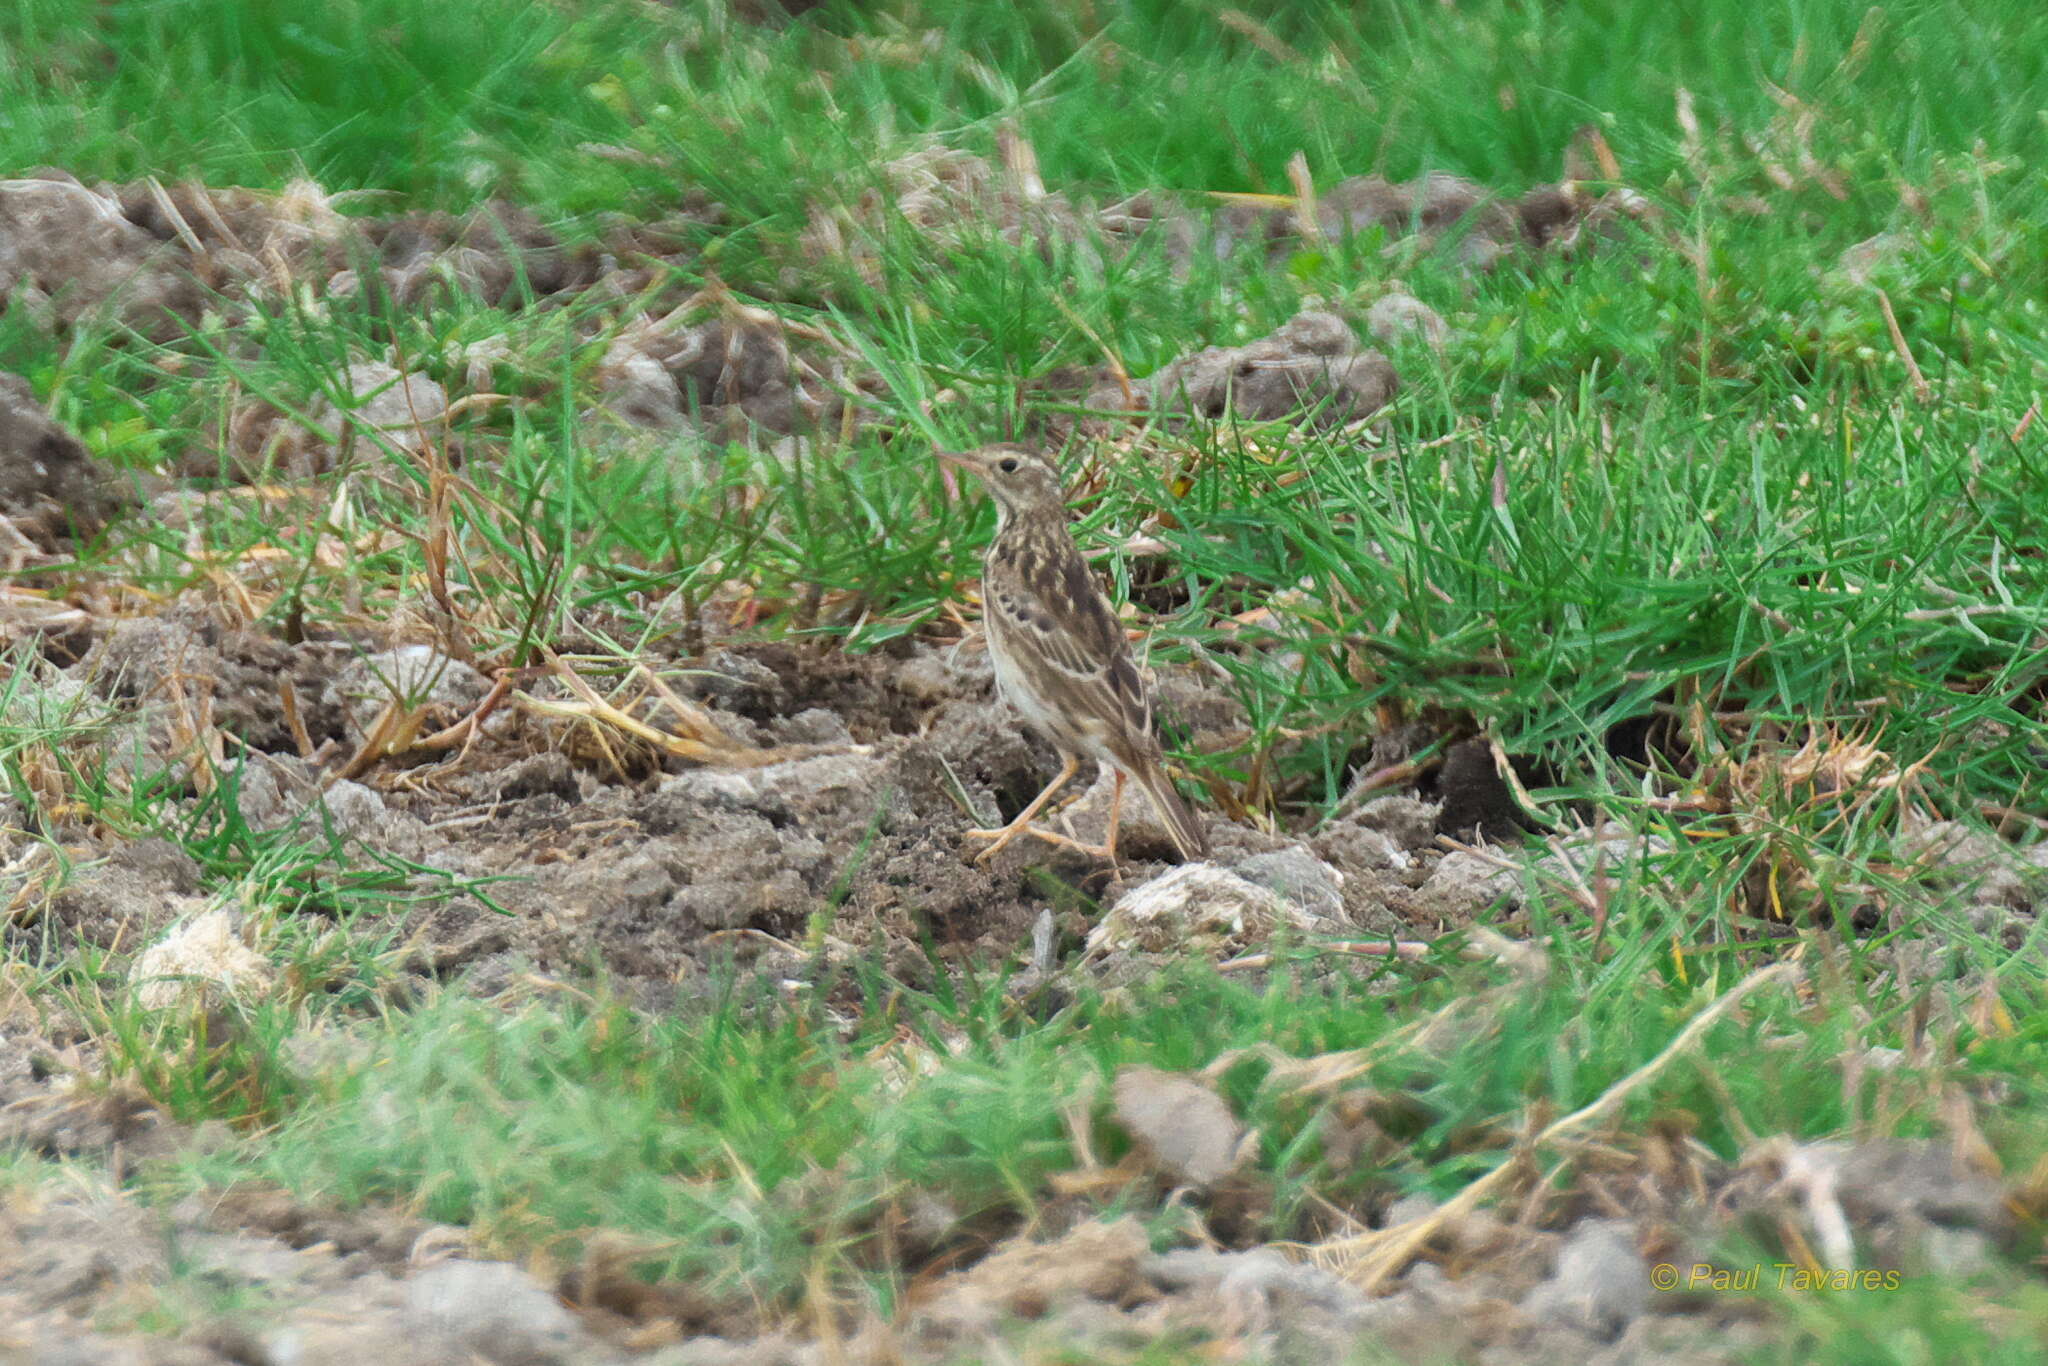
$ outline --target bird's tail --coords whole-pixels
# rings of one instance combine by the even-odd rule
[[[1146,793],[1183,860],[1192,861],[1207,857],[1208,841],[1193,811],[1177,791],[1161,765],[1155,763],[1141,766],[1133,777]]]

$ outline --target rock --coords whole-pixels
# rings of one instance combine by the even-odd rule
[[[1393,1201],[1386,1210],[1383,1222],[1384,1226],[1389,1228],[1423,1219],[1435,1213],[1440,1206],[1434,1198],[1423,1192],[1412,1192]]]
[[[1165,669],[1153,679],[1154,712],[1162,735],[1186,734],[1187,739],[1178,746],[1201,752],[1227,749],[1240,742],[1250,727],[1250,717],[1241,701],[1211,678],[1192,669]]]
[[[1647,196],[1625,186],[1613,188],[1587,203],[1582,194],[1569,196],[1571,218],[1562,226],[1536,243],[1564,256],[1583,255],[1604,245],[1629,239],[1633,228],[1654,225],[1660,215]]]
[[[1445,855],[1411,899],[1411,910],[1418,916],[1442,923],[1471,921],[1508,896],[1519,893],[1522,883],[1513,869],[1504,869],[1471,853],[1453,852]]]
[[[1091,955],[1188,952],[1214,956],[1239,952],[1283,933],[1306,934],[1325,928],[1324,923],[1272,892],[1210,862],[1186,863],[1124,893],[1089,934],[1086,945]]]
[[[216,678],[224,666],[218,654],[204,642],[193,626],[174,616],[123,617],[110,625],[81,668],[94,679],[99,691],[111,698],[139,699],[163,690],[168,682]]]
[[[308,839],[358,841],[375,849],[413,858],[426,854],[427,841],[423,824],[410,814],[392,809],[376,790],[346,779],[335,779],[323,790],[316,769],[295,757],[255,754],[246,756],[234,771],[234,788],[241,817],[253,831],[295,830]]]
[[[1627,1222],[1586,1218],[1575,1226],[1559,1253],[1552,1276],[1532,1289],[1522,1300],[1522,1311],[1541,1322],[1569,1328],[1603,1341],[1613,1340],[1648,1308],[1651,1288],[1648,1264],[1637,1249],[1635,1231]]]
[[[741,1341],[707,1336],[690,1338],[636,1359],[638,1366],[809,1366],[815,1356],[796,1343],[779,1336]]]
[[[0,371],[0,515],[9,519],[16,529],[49,549],[62,537],[80,537],[97,531],[122,502],[81,441],[53,420],[37,400],[27,381],[15,374]],[[4,243],[4,227],[0,227],[0,243]]]
[[[368,735],[387,706],[396,705],[400,711],[420,714],[423,732],[454,723],[479,703],[489,690],[489,684],[475,668],[425,645],[406,645],[353,659],[339,669],[329,685],[330,701],[344,708],[359,735]]]
[[[1611,877],[1629,876],[1647,880],[1654,869],[1644,868],[1645,861],[1667,855],[1671,849],[1670,841],[1662,836],[1644,836],[1614,821],[1554,842],[1555,850],[1534,862],[1538,874],[1557,881],[1574,875],[1588,882],[1599,871]]]
[[[418,308],[439,291],[466,294],[503,308],[520,307],[529,297],[542,298],[595,283],[602,264],[595,250],[565,248],[559,237],[525,207],[496,199],[461,217],[433,210],[366,222],[362,231],[383,261],[382,277],[397,302]]]
[[[287,823],[294,804],[286,794],[286,782],[270,764],[253,755],[244,755],[232,770],[231,775],[237,810],[243,822],[253,830],[266,831]],[[295,789],[300,785],[295,781],[290,784]]]
[[[658,429],[693,424],[715,439],[738,440],[757,430],[782,435],[819,428],[838,420],[846,404],[838,391],[848,383],[838,362],[798,353],[780,319],[762,310],[739,308],[687,323],[675,315],[642,318],[624,328],[611,344],[595,378],[604,408],[627,423]]]
[[[183,899],[197,914],[137,956],[128,975],[140,1004],[149,1009],[165,1009],[191,1000],[210,1005],[231,997],[254,995],[267,989],[274,980],[268,961],[248,947],[241,938],[236,916],[224,907],[201,908],[203,904]]]
[[[1333,313],[1304,310],[1268,336],[1241,347],[1213,347],[1170,363],[1143,382],[1139,396],[1148,408],[1165,415],[1183,414],[1214,421],[1231,414],[1248,421],[1306,420],[1319,429],[1331,429],[1378,412],[1396,395],[1400,383],[1391,363],[1377,351],[1360,350],[1348,323]],[[1090,407],[1122,407],[1120,397],[1103,390],[1090,403]]]
[[[1226,1103],[1211,1088],[1196,1079],[1144,1066],[1128,1066],[1118,1069],[1113,1088],[1116,1119],[1141,1144],[1157,1167],[1177,1184],[1206,1188],[1235,1169],[1242,1129]]]
[[[161,1280],[168,1275],[167,1249],[154,1221],[132,1201],[90,1197],[52,1184],[31,1200],[13,1200],[7,1216],[8,1256],[5,1275],[0,1277],[0,1355],[12,1346],[5,1335],[30,1316],[61,1315],[69,1322],[74,1334],[110,1300]],[[48,1358],[32,1356],[27,1360],[38,1363]]]
[[[1106,233],[1130,241],[1134,247],[1149,246],[1162,252],[1177,277],[1185,280],[1198,256],[1228,261],[1241,249],[1254,249],[1261,262],[1279,260],[1298,244],[1292,212],[1258,203],[1232,202],[1193,207],[1154,190],[1143,192],[1101,210],[1096,217]]]
[[[459,1241],[459,1230],[423,1222],[375,1205],[354,1209],[329,1209],[301,1201],[279,1188],[246,1182],[189,1196],[175,1209],[181,1223],[225,1233],[262,1233],[298,1250],[320,1249],[344,1255],[356,1255],[389,1271],[403,1270],[420,1248]],[[393,1115],[391,1122],[402,1123],[402,1116]]]
[[[350,428],[370,428],[400,448],[417,452],[434,445],[449,407],[444,388],[424,375],[403,373],[385,362],[351,363],[338,386],[346,396],[339,408],[331,397],[314,402],[309,415],[331,441],[342,442]]]
[[[853,737],[842,717],[836,712],[823,708],[812,707],[804,710],[793,716],[778,719],[770,724],[769,731],[779,745],[852,746]]]
[[[999,701],[955,701],[942,704],[926,726],[925,739],[975,801],[979,822],[1000,825],[1004,820],[998,808],[1006,803],[1010,811],[1021,810],[1059,770],[1059,761],[1051,746],[1018,722],[1015,713]],[[1135,809],[1148,805],[1140,800],[1128,804]]]
[[[1590,884],[1598,876],[1655,883],[1656,867],[1648,861],[1670,853],[1670,841],[1660,836],[1643,836],[1611,822],[1563,841],[1552,840],[1553,850],[1539,858],[1527,859],[1527,870],[1457,850],[1446,855],[1409,900],[1413,911],[1446,920],[1468,920],[1505,899],[1518,906],[1534,887],[1536,894],[1562,897],[1564,893],[1544,890],[1579,883]],[[1513,850],[1498,846],[1496,857],[1509,857]]]
[[[1911,1216],[1941,1226],[1977,1230],[2002,1238],[2012,1227],[2013,1215],[2004,1185],[1993,1176],[1963,1167],[1947,1144],[1910,1140],[1870,1140],[1830,1151],[1843,1208],[1854,1222],[1865,1224]]]
[[[341,709],[328,698],[333,678],[346,655],[340,646],[310,642],[293,647],[254,631],[224,629],[201,610],[174,609],[155,616],[123,618],[109,624],[91,650],[69,671],[111,700],[143,705],[123,707],[129,719],[143,719],[159,757],[174,750],[175,728],[166,725],[183,709],[186,734],[202,701],[211,708],[213,723],[254,750],[269,752],[294,749],[294,738],[279,697],[280,683],[291,682],[297,695],[301,720],[315,742],[339,736],[347,729]]]
[[[2003,841],[1959,822],[1936,822],[1909,834],[1901,844],[1904,857],[1933,871],[1935,882],[1965,890],[1980,904],[2029,910],[2048,887],[2048,871]],[[2048,850],[2047,844],[2035,850]]]
[[[188,1134],[144,1096],[123,1090],[100,1091],[75,1085],[76,1078],[66,1073],[50,1073],[39,1080],[37,1063],[45,1070],[52,1065],[47,1057],[22,1059],[0,1072],[0,1148],[55,1158],[83,1157],[103,1161],[117,1149],[131,1160],[167,1156],[179,1149]],[[12,1062],[4,1047],[0,1047],[0,1061]]]
[[[1804,1223],[1816,1256],[1824,1266],[1839,1268],[1903,1268],[1917,1276],[1952,1260],[1968,1262],[1985,1246],[2002,1246],[2013,1236],[2015,1201],[2001,1180],[1962,1161],[1949,1143],[1929,1140],[1875,1139],[1855,1143],[1831,1142],[1797,1143],[1783,1137],[1767,1140],[1743,1159],[1741,1176],[1724,1203],[1731,1209],[1755,1208]]]
[[[390,814],[382,796],[372,789],[345,779],[337,779],[319,797],[319,802],[325,809],[327,819],[336,837],[361,839],[380,829],[388,822]]]
[[[1276,893],[1317,918],[1334,921],[1342,918],[1345,910],[1343,875],[1301,845],[1254,855],[1236,862],[1232,870],[1248,881]]]
[[[430,1266],[413,1277],[407,1287],[407,1304],[410,1315],[422,1329],[500,1366],[550,1366],[587,1361],[597,1345],[557,1298],[524,1270],[509,1263],[453,1260]]]
[[[10,675],[5,691],[0,691],[0,724],[16,735],[43,733],[57,739],[68,732],[94,725],[105,716],[107,708],[97,704],[85,683],[33,662],[29,667]]]
[[[937,260],[987,241],[991,234],[1013,245],[1032,250],[1050,264],[1058,254],[1100,266],[1100,236],[1093,223],[1060,192],[1047,192],[1027,146],[1007,141],[1002,169],[984,157],[931,140],[881,164],[871,186],[855,200],[815,206],[801,241],[811,259],[835,259],[874,282],[889,270],[888,242],[901,240],[905,230],[925,236]]]
[[[753,719],[764,720],[780,714],[787,702],[787,691],[776,672],[760,661],[734,650],[716,651],[701,667],[688,672],[683,681],[691,696]]]
[[[1309,1263],[1295,1261],[1271,1250],[1223,1251],[1205,1248],[1180,1248],[1146,1258],[1141,1268],[1148,1279],[1166,1291],[1177,1292],[1230,1287],[1269,1296],[1284,1295],[1332,1312],[1356,1312],[1370,1307],[1371,1299],[1350,1283]]]
[[[344,1321],[322,1321],[307,1315],[295,1316],[292,1322],[267,1334],[262,1343],[264,1366],[359,1366],[368,1361],[380,1366],[443,1366],[452,1361],[464,1361],[459,1349],[445,1337],[423,1332],[399,1313],[372,1315],[358,1310],[338,1315]]]
[[[491,774],[490,795],[499,802],[515,802],[548,796],[565,804],[578,802],[589,795],[567,757],[557,751],[550,750],[518,760]]]
[[[975,657],[984,667],[977,669],[966,667],[967,661],[954,658],[951,650],[922,650],[901,662],[890,681],[892,687],[922,707],[931,707],[957,698],[978,699],[987,696],[992,676],[984,656]]]

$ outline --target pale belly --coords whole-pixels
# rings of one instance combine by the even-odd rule
[[[1005,636],[992,619],[985,619],[985,630],[999,696],[1018,712],[1029,725],[1064,752],[1114,765],[1100,737],[1105,725],[1096,718],[1070,718],[1052,707],[1031,684],[1028,676],[1018,665]]]

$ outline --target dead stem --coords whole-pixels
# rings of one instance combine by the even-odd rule
[[[1316,1264],[1353,1280],[1370,1293],[1375,1293],[1406,1266],[1440,1228],[1476,1209],[1483,1201],[1505,1188],[1516,1174],[1526,1170],[1536,1151],[1610,1114],[1629,1096],[1649,1082],[1692,1047],[1705,1031],[1747,997],[1766,986],[1799,977],[1800,967],[1788,960],[1753,972],[1702,1010],[1652,1059],[1614,1084],[1589,1104],[1548,1124],[1485,1175],[1468,1184],[1457,1196],[1426,1216],[1389,1228],[1302,1248]]]

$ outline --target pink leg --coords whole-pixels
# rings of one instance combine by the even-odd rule
[[[1125,774],[1118,768],[1114,771],[1113,794],[1105,842],[1100,845],[1088,845],[1061,834],[1038,827],[1031,828],[1028,833],[1051,844],[1074,849],[1079,852],[1115,863],[1116,840],[1126,780]]]
[[[967,837],[991,839],[995,841],[977,857],[977,862],[986,862],[1028,829],[1035,834],[1043,833],[1031,828],[1030,824],[1045,805],[1079,771],[1079,759],[1073,756],[1063,756],[1063,768],[1018,817],[1006,826],[996,830],[972,829],[965,832]]]

